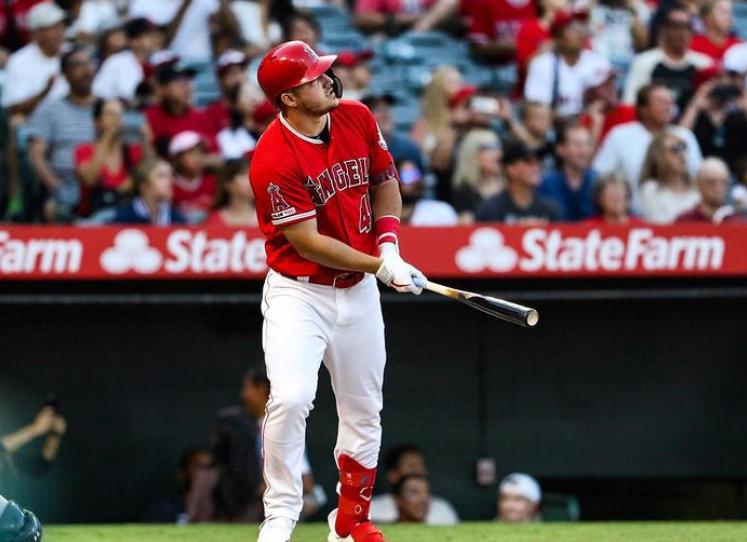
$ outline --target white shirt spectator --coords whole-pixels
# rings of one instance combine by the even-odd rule
[[[723,59],[723,68],[726,70],[741,73],[745,75],[745,85],[747,88],[747,43],[742,43],[731,46],[725,53]]]
[[[577,63],[573,66],[569,66],[562,57],[551,51],[538,56],[530,63],[524,93],[527,100],[539,101],[547,105],[552,105],[556,73],[558,78],[557,89],[557,96],[555,112],[561,116],[576,115],[583,109],[583,95],[585,90],[591,86],[591,81],[599,80],[599,73],[608,73],[610,69],[610,63],[606,58],[592,51],[583,50]]]
[[[282,29],[278,23],[273,21],[269,22],[266,32],[262,24],[262,16],[260,2],[244,0],[235,0],[230,6],[240,25],[242,37],[250,44],[254,45],[262,49],[269,49],[272,45],[281,41],[282,37]]]
[[[229,128],[225,128],[218,133],[217,138],[218,145],[222,156],[227,159],[233,159],[242,157],[248,152],[254,149],[256,145],[256,140],[246,129],[242,128],[235,129]]]
[[[125,50],[111,56],[104,61],[95,77],[93,84],[93,93],[98,97],[105,99],[121,98],[130,101],[134,100],[137,87],[144,78],[143,68],[134,53],[130,50]]]
[[[375,496],[371,500],[370,514],[372,522],[379,523],[394,523],[398,521],[399,517],[397,506],[392,494],[389,493]],[[450,503],[441,497],[432,496],[428,513],[425,519],[425,524],[430,525],[453,525],[459,522],[458,514]]]
[[[696,189],[692,188],[685,192],[676,192],[664,187],[654,180],[650,180],[643,183],[641,187],[641,197],[644,219],[655,224],[671,224],[681,214],[690,210],[700,203],[701,198],[700,194]]]
[[[54,86],[39,105],[63,98],[69,93],[68,83],[60,73],[60,60],[58,56],[47,58],[35,42],[31,42],[10,56],[6,65],[4,80],[5,84],[2,90],[2,106],[6,108],[23,102],[41,93],[46,87],[50,78],[56,76]]]
[[[634,58],[627,76],[623,99],[624,103],[634,104],[640,88],[652,82],[652,73],[659,64],[669,70],[676,71],[683,70],[692,65],[697,71],[710,67],[713,63],[712,59],[706,55],[693,51],[688,51],[681,61],[674,61],[666,55],[660,47],[639,54]]]
[[[86,0],[82,3],[78,17],[73,25],[68,32],[68,35],[74,36],[80,33],[92,35],[97,35],[110,28],[116,27],[119,23],[119,13],[115,3],[111,0]]]
[[[193,0],[185,14],[173,40],[169,45],[169,49],[186,61],[209,61],[212,55],[212,51],[209,28],[209,17],[218,10],[220,6],[219,0]],[[173,20],[182,4],[182,0],[132,0],[129,9],[129,17],[146,17],[158,25],[168,25]]]
[[[592,50],[604,56],[617,66],[627,66],[635,56],[635,51],[631,29],[634,18],[628,7],[622,4],[614,6],[595,2],[589,13],[589,29],[591,38]],[[633,7],[638,18],[643,24],[648,25],[651,15],[651,7],[645,2],[641,0],[634,0]]]
[[[640,185],[639,181],[644,160],[653,136],[640,122],[636,121],[617,126],[611,130],[605,139],[592,165],[592,169],[603,175],[614,173],[623,176],[630,186],[632,195],[632,209],[635,214],[640,214],[642,210],[640,198]],[[671,126],[667,129],[686,142],[687,147],[686,156],[688,172],[692,175],[696,174],[702,161],[702,154],[694,134],[687,129],[677,126]]]
[[[408,224],[414,226],[428,226],[432,227],[441,226],[452,226],[457,224],[458,216],[453,207],[448,203],[436,200],[431,200],[423,199],[417,201],[412,215],[409,220]]]

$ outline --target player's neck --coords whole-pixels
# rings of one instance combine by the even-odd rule
[[[309,116],[294,110],[290,110],[282,113],[287,122],[298,132],[303,135],[310,138],[315,138],[324,131],[326,126],[328,117],[326,114],[321,116]]]

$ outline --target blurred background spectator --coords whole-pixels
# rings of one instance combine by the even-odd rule
[[[723,161],[714,157],[709,157],[704,160],[694,182],[700,195],[700,202],[695,207],[681,214],[676,218],[675,223],[682,223],[703,222],[717,224],[722,223],[743,222],[744,218],[737,213],[734,207],[726,204],[729,184],[729,170]]]
[[[255,208],[255,201],[251,186],[248,180],[250,162],[244,158],[228,159],[220,170],[217,177],[218,183],[216,197],[210,214],[206,222],[207,225],[236,227],[258,227],[258,221]]]
[[[587,225],[612,225],[631,226],[646,224],[640,219],[631,215],[631,189],[629,184],[621,177],[615,174],[609,174],[599,178],[593,186],[593,201],[596,214],[583,222]]]
[[[186,505],[192,498],[194,490],[194,482],[201,472],[209,468],[212,462],[212,457],[209,450],[202,448],[193,448],[183,453],[179,461],[178,469],[176,473],[177,491],[172,495],[165,495],[155,500],[147,506],[142,519],[144,523],[172,523],[185,524],[189,521]]]
[[[419,508],[422,513],[422,495],[426,492],[421,490],[427,488],[427,512],[422,520],[431,525],[450,525],[459,522],[458,513],[449,502],[442,498],[431,495],[428,480],[428,472],[423,453],[417,445],[405,444],[392,448],[385,453],[383,461],[387,483],[392,490],[398,486],[402,490],[402,481],[408,477],[418,477],[425,482],[425,488],[419,483],[417,493],[421,495]],[[373,522],[388,523],[399,521],[401,510],[398,504],[396,492],[374,495],[371,501],[371,518]]]
[[[206,171],[207,143],[201,134],[193,131],[186,131],[176,134],[171,140],[169,146],[169,156],[174,166],[174,196],[173,201],[176,207],[189,223],[202,222],[206,217],[216,195],[216,179],[214,175]]]
[[[476,209],[486,200],[498,194],[504,187],[501,166],[502,146],[499,138],[495,132],[483,129],[476,129],[469,132],[460,145],[453,178],[453,197],[454,207],[458,215],[459,224],[474,224]]]
[[[427,523],[431,502],[430,484],[426,475],[411,474],[405,476],[393,485],[392,491],[397,508],[398,515],[397,520],[398,523],[408,523],[412,522],[421,523]]]
[[[734,20],[733,11],[733,5],[731,0],[708,0],[700,6],[700,15],[704,24],[704,31],[695,35],[692,40],[690,48],[694,51],[707,55],[716,63],[721,61],[727,49],[742,41],[738,37],[734,36],[733,31]]]
[[[171,165],[164,160],[153,156],[147,156],[139,162],[132,175],[132,201],[119,207],[116,212],[113,222],[120,224],[135,224],[159,226],[169,226],[173,224],[182,224],[187,221],[172,204],[174,192],[173,181],[173,171]]]
[[[699,203],[700,195],[693,185],[692,178],[688,172],[685,155],[687,150],[687,144],[683,139],[672,133],[664,133],[655,137],[652,141],[647,152],[641,172],[641,199],[643,216],[647,221],[658,224],[671,224],[677,216]]]
[[[511,473],[501,481],[498,491],[498,521],[509,523],[528,523],[542,521],[541,511],[542,493],[538,483],[531,475],[520,473]]]
[[[37,415],[32,423],[9,434],[0,437],[0,473],[16,474],[20,471],[32,474],[45,474],[58,455],[62,439],[67,431],[67,424],[65,419],[56,412],[56,408],[52,406],[46,406]],[[23,448],[36,440],[44,438],[40,453],[27,453]]]

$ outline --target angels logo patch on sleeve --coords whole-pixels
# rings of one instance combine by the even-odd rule
[[[293,215],[296,211],[296,209],[288,204],[280,193],[280,187],[272,183],[270,183],[267,190],[270,196],[271,204],[272,208],[271,217],[274,220],[279,220]]]
[[[383,135],[377,123],[378,144],[384,151],[388,151],[388,147]]]

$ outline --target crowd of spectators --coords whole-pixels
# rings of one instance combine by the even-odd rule
[[[344,84],[344,98],[362,100],[374,113],[399,169],[402,181],[403,223],[419,226],[446,226],[484,221],[524,224],[583,222],[602,224],[744,221],[747,208],[747,93],[747,46],[738,38],[735,3],[747,17],[743,0],[697,0],[681,3],[671,0],[425,0],[397,1],[369,0],[136,0],[8,1],[0,17],[1,123],[0,220],[16,222],[93,224],[120,223],[167,225],[177,223],[238,226],[256,226],[253,198],[247,177],[255,143],[277,113],[256,85],[256,66],[266,51],[281,40],[302,39],[319,51],[339,54],[334,69]],[[463,67],[429,59],[429,76],[416,90],[420,114],[405,128],[396,116],[402,95],[382,90],[369,64],[397,36],[432,33],[469,44],[469,61],[482,70],[516,74],[508,90],[495,84],[467,85]],[[313,10],[323,4],[349,15],[349,30],[361,36],[360,48],[328,47]]]

